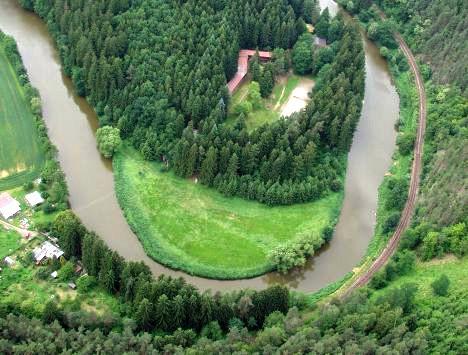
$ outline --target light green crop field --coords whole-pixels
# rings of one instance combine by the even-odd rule
[[[11,64],[8,60],[0,44],[0,190],[4,190],[13,188],[33,179],[39,175],[43,160],[43,154],[40,147],[33,115],[30,109],[30,105],[25,98],[24,91],[19,82],[15,72]]]
[[[340,192],[318,201],[301,205],[270,207],[259,203],[238,198],[227,198],[218,192],[189,180],[181,179],[168,172],[160,172],[161,164],[144,161],[132,148],[124,147],[114,158],[114,169],[117,196],[128,222],[139,238],[147,254],[157,261],[176,269],[181,269],[189,273],[211,278],[232,279],[257,276],[273,269],[274,265],[269,261],[268,254],[274,247],[308,233],[321,233],[323,228],[332,223],[338,215],[343,196]]]

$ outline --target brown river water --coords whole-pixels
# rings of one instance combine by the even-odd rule
[[[66,175],[70,193],[70,202],[72,208],[88,228],[98,233],[110,247],[129,260],[141,260],[150,266],[155,275],[163,273],[174,276],[181,276],[201,289],[226,290],[249,287],[259,289],[275,283],[281,283],[301,291],[312,292],[338,280],[358,265],[374,232],[378,187],[390,165],[396,137],[394,126],[398,116],[399,101],[385,62],[380,56],[378,50],[372,43],[365,41],[366,59],[366,89],[363,109],[349,156],[345,188],[345,199],[334,237],[329,245],[311,260],[303,269],[284,276],[274,273],[247,280],[223,281],[204,279],[169,269],[151,260],[145,253],[137,238],[128,226],[115,197],[113,175],[110,161],[102,159],[96,148],[94,133],[98,125],[96,115],[86,100],[75,95],[71,81],[63,74],[57,51],[44,23],[35,15],[22,9],[15,0],[0,0],[0,29],[15,38],[32,84],[39,90],[42,99],[44,116],[52,142],[57,146],[61,165]],[[331,14],[336,13],[336,5],[330,1],[320,1],[321,5],[330,4]]]

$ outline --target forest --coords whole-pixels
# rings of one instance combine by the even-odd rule
[[[466,144],[468,104],[461,87],[438,84],[437,66],[432,72],[426,64],[420,64],[426,80],[428,103],[428,120],[421,194],[411,228],[405,233],[398,251],[367,287],[354,293],[349,298],[330,298],[318,304],[311,304],[307,298],[278,286],[261,291],[245,290],[223,294],[202,293],[182,280],[165,277],[153,279],[148,268],[142,263],[126,262],[116,253],[107,248],[97,235],[88,231],[71,211],[61,212],[51,227],[70,260],[81,259],[89,274],[80,288],[99,287],[118,298],[121,303],[122,318],[112,324],[88,319],[84,314],[68,314],[52,301],[45,306],[41,319],[30,315],[25,309],[1,306],[0,311],[0,353],[162,353],[184,353],[195,354],[218,353],[380,353],[461,354],[468,353],[467,323],[468,299],[466,284],[466,255],[468,251],[466,200]],[[393,23],[379,20],[378,13],[366,7],[367,1],[346,2],[347,8],[359,16],[371,38],[378,43],[391,65],[393,74],[406,71],[391,36]],[[394,198],[386,208],[400,209],[403,188],[399,181],[393,181],[391,188]],[[398,151],[408,156],[414,137],[399,137]],[[420,2],[400,2],[397,7],[392,1],[393,12],[400,8],[415,6]],[[113,1],[113,8],[125,7],[126,2]],[[408,20],[401,23],[403,34],[407,31]],[[409,42],[415,50],[421,50],[418,44]],[[51,270],[58,265],[45,265]]]
[[[201,183],[211,186],[228,195],[235,195],[273,205],[286,204],[316,200],[331,191],[341,190],[345,159],[361,109],[364,90],[364,54],[359,31],[353,26],[336,20],[331,27],[329,16],[321,21],[324,34],[331,44],[333,58],[321,71],[321,85],[307,109],[292,119],[283,119],[249,133],[243,124],[232,127],[223,124],[229,100],[226,83],[236,72],[239,48],[282,49],[292,48],[305,29],[304,8],[310,9],[310,1],[246,1],[95,1],[91,5],[81,0],[61,1],[23,0],[22,5],[33,10],[46,20],[51,32],[57,40],[65,71],[73,80],[78,93],[87,97],[98,113],[101,126],[113,125],[119,128],[122,138],[128,140],[148,160],[164,160],[180,177],[199,176]]]

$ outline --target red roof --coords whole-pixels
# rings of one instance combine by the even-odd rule
[[[248,72],[248,62],[250,57],[254,56],[258,52],[255,50],[241,50],[239,53],[238,64],[238,68],[237,72],[233,78],[229,82],[227,85],[230,93],[232,94],[238,87]],[[272,58],[272,53],[265,51],[259,51],[258,54],[260,59],[269,60]]]
[[[5,193],[0,194],[0,208],[6,207],[8,205],[13,202],[16,202],[9,194],[5,192]]]

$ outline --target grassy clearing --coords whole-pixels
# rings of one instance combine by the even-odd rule
[[[282,106],[286,103],[292,92],[299,84],[302,78],[294,74],[289,74],[288,76],[284,77],[277,81],[273,89],[272,95],[268,98],[262,100],[262,106],[258,109],[256,109],[249,113],[246,120],[247,129],[251,131],[259,127],[264,124],[273,122],[279,119]],[[234,125],[238,117],[232,112],[233,107],[244,100],[247,96],[248,86],[251,81],[247,81],[242,85],[240,86],[231,99],[228,116],[225,124]]]
[[[446,274],[450,281],[449,293],[454,292],[463,291],[468,298],[467,278],[468,262],[468,257],[459,259],[452,255],[448,255],[441,259],[435,259],[428,262],[418,262],[414,270],[405,276],[401,276],[392,282],[390,286],[374,292],[372,296],[374,298],[378,297],[389,289],[399,287],[406,283],[414,283],[419,287],[416,296],[416,302],[422,306],[430,304],[441,297],[433,294],[431,283],[441,275]]]
[[[17,76],[11,64],[8,60],[0,43],[0,153],[0,190],[6,190],[22,184],[33,179],[39,175],[43,160],[43,154],[41,150],[39,142],[33,115]]]
[[[160,173],[160,164],[145,161],[133,150],[126,147],[114,159],[114,168],[117,195],[128,222],[140,239],[148,255],[154,259],[173,268],[182,269],[189,273],[211,278],[230,279],[252,277],[274,269],[267,255],[271,249],[287,241],[293,240],[305,233],[320,233],[324,227],[332,223],[338,215],[343,196],[339,193],[333,194],[322,200],[302,205],[271,207],[238,198],[228,198],[211,189],[191,181],[178,178],[171,173]]]
[[[20,248],[21,244],[21,236],[17,233],[10,231],[5,230],[1,225],[0,228],[0,260],[10,255],[18,249]]]

